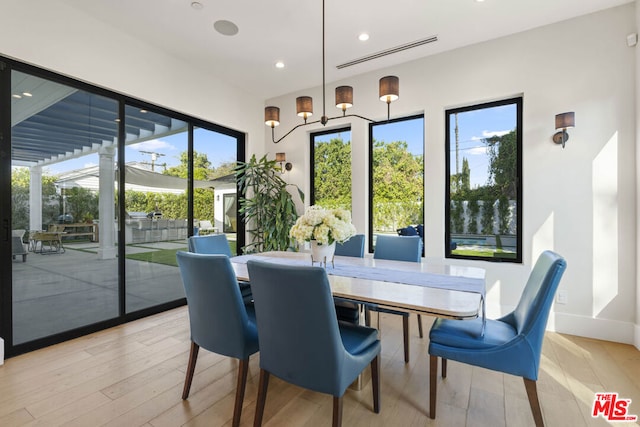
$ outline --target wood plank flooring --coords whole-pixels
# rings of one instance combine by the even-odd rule
[[[119,426],[171,427],[180,426],[231,426],[237,368],[237,361],[201,350],[189,400],[181,401],[181,394],[189,351],[189,327],[186,306],[137,321],[7,360],[0,368],[0,426]],[[428,338],[420,339],[414,327],[411,332],[411,363],[403,363],[401,321],[399,316],[382,315],[380,321],[382,334],[381,379],[381,414],[372,413],[371,383],[368,373],[364,377],[362,390],[349,389],[345,394],[343,426],[532,426],[533,422],[522,379],[453,362],[449,362],[447,379],[439,379],[437,420],[428,418]],[[544,345],[538,388],[546,426],[591,426],[608,425],[604,419],[590,417],[595,392],[618,392],[621,398],[632,399],[630,414],[640,415],[640,351],[631,346],[547,332]],[[272,376],[264,416],[264,426],[326,426],[331,424],[332,400],[330,396],[309,391],[287,384]],[[249,376],[242,415],[242,426],[253,424],[259,369],[259,354],[250,358]],[[424,318],[426,332],[430,326],[430,318]]]

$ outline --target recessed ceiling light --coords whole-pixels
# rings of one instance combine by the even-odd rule
[[[191,4],[191,6],[193,9],[200,10],[204,8],[203,4],[197,1],[193,1]]]
[[[144,113],[142,114],[149,112],[147,110],[143,109],[142,110],[141,108],[140,113]]]
[[[33,95],[31,93],[27,92],[23,92],[22,95],[26,97],[32,97]]]
[[[484,0],[474,0],[477,2],[484,2]]]
[[[22,97],[21,95],[17,94],[13,94],[12,97],[17,99],[21,99]]]
[[[367,41],[369,39],[369,35],[366,33],[361,33],[358,37],[359,40],[362,41]]]
[[[214,27],[217,32],[223,35],[230,36],[236,35],[239,30],[236,24],[230,21],[224,20],[219,20],[214,23]]]
[[[279,61],[275,63],[275,67],[281,69],[285,67],[285,64],[281,61]]]

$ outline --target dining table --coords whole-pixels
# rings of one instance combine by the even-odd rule
[[[370,254],[362,258],[355,257],[335,256],[332,263],[320,268],[325,268],[332,292],[334,297],[361,304],[419,314],[458,319],[474,319],[480,316],[484,319],[485,270],[481,268],[458,265],[440,259],[423,259],[421,263],[375,259]],[[287,265],[312,266],[310,253],[282,251],[266,252],[232,257],[231,262],[238,280],[250,282],[246,264],[250,259]]]

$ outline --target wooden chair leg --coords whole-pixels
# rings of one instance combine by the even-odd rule
[[[403,322],[403,330],[404,352],[404,359],[405,363],[409,363],[409,316],[402,316]]]
[[[538,397],[537,390],[536,381],[525,378],[523,378],[525,387],[528,397],[531,409],[536,427],[543,427],[544,425],[541,409]]]
[[[245,393],[246,381],[248,373],[249,360],[248,359],[239,360],[238,379],[237,378],[236,395],[234,409],[232,427],[238,427],[240,423],[244,394]]]
[[[446,378],[447,374],[447,359],[443,358],[442,359],[442,378]]]
[[[436,356],[430,355],[430,394],[429,415],[431,419],[435,419],[436,415],[436,405],[437,383],[437,375],[438,357]]]
[[[423,338],[423,332],[422,319],[420,314],[418,314],[417,317],[418,324],[419,336],[421,338]]]
[[[191,344],[190,353],[184,386],[182,396],[183,401],[188,398],[191,386],[196,364],[199,349],[199,345],[192,341]]]
[[[380,388],[379,383],[380,385],[379,366],[379,355],[372,360],[371,365],[372,384],[373,398],[373,406],[375,414],[380,412]]]
[[[338,397],[334,396],[333,399],[333,424],[332,422],[333,427],[340,427],[342,424],[343,403],[343,399],[342,396]]]
[[[266,401],[266,397],[269,379],[270,375],[268,371],[261,369],[260,373],[258,389],[258,394],[256,404],[256,408],[254,420],[254,427],[258,427],[262,425],[262,420]]]

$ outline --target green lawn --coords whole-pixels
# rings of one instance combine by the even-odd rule
[[[125,255],[129,259],[143,261],[156,263],[173,266],[177,266],[176,256],[176,252],[180,250],[186,250],[186,248],[182,249],[172,249],[154,250],[152,251]],[[236,241],[228,241],[231,249],[231,253],[234,254],[236,250]]]

